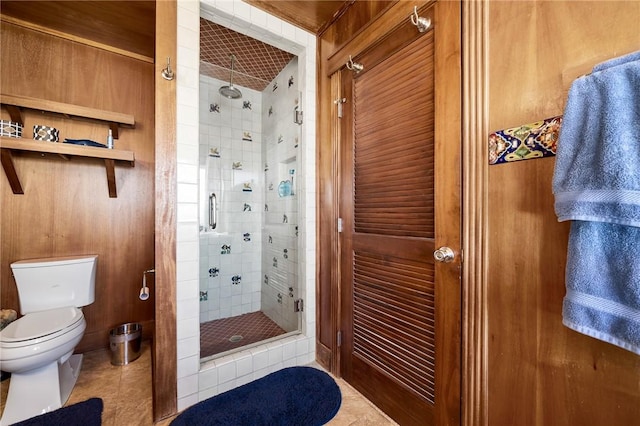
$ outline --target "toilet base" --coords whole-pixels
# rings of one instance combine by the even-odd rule
[[[67,401],[76,383],[82,364],[82,354],[74,354],[61,364],[55,362],[40,368],[23,373],[13,373],[11,377],[4,411],[0,420],[0,426],[6,426],[62,407]]]

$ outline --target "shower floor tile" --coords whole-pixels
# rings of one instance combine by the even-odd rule
[[[234,349],[287,333],[262,312],[259,311],[234,317],[215,320],[200,324],[200,357],[203,358],[216,354]]]

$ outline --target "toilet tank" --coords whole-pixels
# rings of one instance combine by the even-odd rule
[[[35,312],[64,307],[81,307],[93,303],[95,298],[95,281],[98,255],[85,255],[83,256],[74,256],[23,260],[12,263],[11,266],[18,290],[21,314]]]

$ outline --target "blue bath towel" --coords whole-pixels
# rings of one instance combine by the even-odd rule
[[[576,331],[618,346],[640,355],[640,228],[609,223],[573,221],[571,225],[566,272],[566,293],[563,304],[563,324]]]
[[[631,54],[617,65],[605,66],[616,60],[604,63],[597,72],[576,79],[570,89],[559,137],[553,184],[556,213],[560,221],[571,220],[598,221],[640,226],[640,59],[634,60],[636,54]]]
[[[555,195],[555,210],[559,221],[571,220],[566,271],[566,293],[563,304],[563,323],[569,328],[621,347],[640,355],[640,51],[597,65],[590,75],[578,78],[571,87],[560,131],[553,182],[553,191]]]

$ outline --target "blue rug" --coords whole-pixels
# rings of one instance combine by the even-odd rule
[[[318,426],[325,424],[336,415],[341,404],[341,392],[335,381],[326,373],[318,369],[309,367],[291,367],[270,374],[260,379],[200,402],[188,408],[174,419],[170,426],[211,426],[215,425],[242,426],[276,425],[285,426],[291,425]]]
[[[13,426],[100,426],[102,423],[103,400],[99,398],[90,398],[88,400],[64,407],[55,410],[14,424]]]

